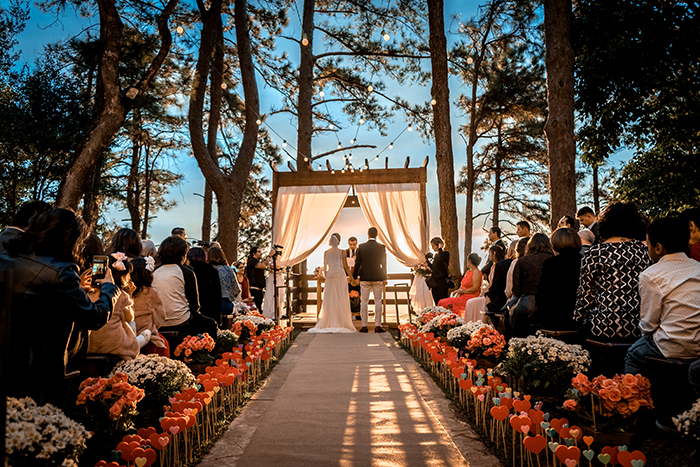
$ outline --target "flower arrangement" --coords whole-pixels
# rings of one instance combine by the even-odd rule
[[[252,320],[248,319],[240,320],[234,322],[231,329],[234,334],[238,337],[238,341],[248,341],[252,336],[257,335],[258,328]]]
[[[214,349],[215,345],[215,340],[207,333],[206,333],[195,336],[188,336],[176,347],[174,354],[177,357],[184,355],[184,361],[187,363],[210,363],[214,361],[213,357],[211,353]]]
[[[432,272],[431,268],[428,266],[427,262],[425,262],[413,267],[412,270],[413,274],[425,277],[429,276]]]
[[[681,434],[685,436],[691,437],[699,441],[700,441],[700,399],[698,399],[690,409],[677,416],[678,417],[671,418]]]
[[[484,322],[470,321],[463,325],[453,328],[448,332],[447,337],[450,345],[459,349],[466,349],[473,334],[483,327],[490,326]]]
[[[591,362],[589,353],[578,345],[570,345],[558,340],[537,335],[524,338],[513,338],[508,341],[509,348],[502,368],[520,381],[519,385],[523,391],[540,396],[563,396],[563,388],[567,387],[571,378],[578,373],[583,373],[587,371]]]
[[[318,266],[314,269],[313,274],[313,276],[315,280],[323,280],[324,278],[324,270],[322,266]]]
[[[505,339],[502,334],[495,330],[491,326],[487,325],[487,326],[482,327],[472,334],[467,346],[470,357],[474,358],[485,357],[500,358],[506,343]]]
[[[441,313],[437,315],[421,328],[421,332],[426,333],[432,333],[436,337],[441,337],[446,338],[449,331],[456,327],[464,324],[464,320],[458,315],[449,311],[448,313]]]
[[[590,381],[586,375],[578,373],[572,380],[573,389],[567,392],[568,398],[564,404],[565,410],[578,411],[579,415],[591,422],[596,429],[600,427],[601,431],[628,431],[635,421],[638,411],[653,408],[649,380],[643,376],[630,374],[616,375],[611,379],[601,375]],[[590,409],[584,409],[584,398],[590,394]]]
[[[158,422],[158,418],[162,415],[163,405],[167,403],[169,398],[182,391],[195,386],[196,378],[187,366],[183,362],[154,354],[146,355],[140,354],[134,360],[120,362],[115,368],[111,376],[114,376],[117,372],[125,374],[133,385],[145,391],[145,396],[139,404],[139,414],[134,418],[138,425],[150,426]]]
[[[213,351],[213,357],[217,359],[221,358],[224,353],[232,351],[233,348],[237,346],[238,338],[235,333],[229,330],[222,330],[217,333],[214,350]]]
[[[434,305],[423,308],[418,316],[418,320],[423,326],[430,322],[432,319],[441,314],[451,314],[451,311],[443,307]],[[421,328],[422,333],[423,332]]]
[[[28,397],[23,399],[7,398],[5,440],[5,447],[6,465],[17,467],[27,466],[38,467],[48,466],[77,467],[77,458],[86,449],[86,442],[91,436],[84,426],[70,419],[59,409],[50,404],[38,406],[34,400]]]
[[[94,432],[106,435],[108,437],[119,437],[134,428],[131,418],[137,413],[137,403],[145,397],[145,391],[133,385],[128,383],[128,377],[125,373],[117,372],[110,378],[88,378],[79,385],[80,392],[76,402],[77,406],[84,406],[84,411],[77,410],[76,414],[87,427]]]
[[[351,308],[356,308],[360,307],[361,298],[359,293],[355,290],[353,290],[349,292],[349,296]]]
[[[232,330],[239,338],[239,340],[244,340],[250,337],[243,337],[237,330],[243,331],[245,333],[246,331],[239,326],[237,326],[237,323],[242,323],[248,321],[256,328],[254,329],[249,325],[244,325],[250,332],[249,336],[255,335],[259,335],[275,327],[275,323],[274,320],[266,318],[262,314],[255,310],[250,310],[247,314],[235,317]]]

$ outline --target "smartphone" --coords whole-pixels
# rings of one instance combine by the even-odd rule
[[[93,256],[92,278],[93,280],[100,279],[104,279],[106,275],[108,264],[108,256],[98,255]]]

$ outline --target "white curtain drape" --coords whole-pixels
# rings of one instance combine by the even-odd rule
[[[386,246],[388,251],[397,258],[400,263],[408,267],[414,267],[424,261],[424,255],[428,250],[428,227],[421,204],[419,183],[405,183],[401,184],[386,184],[356,185],[355,189],[363,212],[369,223],[377,228],[379,240]]]
[[[350,188],[349,184],[337,186],[330,185],[326,186],[306,186],[282,187],[278,190],[273,218],[272,244],[283,246],[282,254],[277,258],[277,267],[281,268],[294,265],[303,261],[317,248],[330,233],[338,218],[347,198]],[[273,275],[269,274],[266,283],[266,298],[263,308],[263,314],[267,317],[274,319],[275,310],[272,302],[273,292]],[[278,286],[283,283],[282,276],[278,274]],[[280,293],[280,304],[283,298]]]

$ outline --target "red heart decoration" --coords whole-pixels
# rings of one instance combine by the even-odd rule
[[[534,424],[539,426],[544,420],[544,413],[540,410],[531,409],[528,411],[528,415]]]
[[[646,458],[644,454],[640,451],[637,450],[632,452],[626,451],[619,451],[617,455],[617,459],[622,466],[627,467],[632,467],[631,461],[636,460],[642,460],[646,466]]]
[[[161,450],[170,442],[170,436],[167,432],[162,434],[154,433],[148,436],[151,442],[151,446],[157,450]]]
[[[619,450],[617,446],[613,447],[610,446],[606,446],[601,449],[602,454],[609,454],[611,458],[610,463],[610,464],[614,466],[619,464],[618,457]]]
[[[500,404],[509,408],[510,410],[513,406],[513,399],[511,398],[504,397],[500,398]]]
[[[135,441],[139,443],[140,444],[143,439],[142,436],[137,434],[138,435],[125,435],[122,439],[123,442],[130,443],[130,442]]]
[[[117,445],[116,450],[122,452],[121,458],[129,462],[133,460],[133,452],[136,448],[140,448],[140,443],[135,441],[130,442],[121,442]]]
[[[134,459],[135,460],[139,458],[142,458],[146,460],[145,465],[149,466],[155,461],[157,456],[155,451],[151,449],[146,449],[138,448],[133,451]]]
[[[564,464],[567,459],[571,459],[577,461],[580,459],[581,452],[579,448],[575,446],[570,446],[560,445],[556,448],[555,453],[556,457]]]
[[[510,411],[507,407],[503,406],[495,406],[491,408],[490,412],[493,417],[500,421],[506,420],[504,419],[508,417]]]
[[[559,433],[563,425],[568,425],[569,423],[567,419],[566,418],[558,419],[555,418],[550,421],[550,426],[558,433]]]
[[[156,433],[156,429],[153,427],[150,427],[146,428],[140,428],[137,430],[137,434],[143,438],[149,438],[151,434]]]
[[[538,454],[546,447],[547,443],[545,438],[541,435],[537,435],[533,437],[529,436],[524,438],[523,443],[526,449],[534,454]]]
[[[529,411],[531,407],[531,403],[527,400],[514,400],[513,402],[513,406],[517,412],[527,412]]]
[[[559,432],[562,439],[570,439],[572,438],[576,440],[580,440],[582,436],[582,431],[580,427],[576,426],[570,427],[562,427]]]
[[[470,389],[473,385],[473,383],[471,379],[466,379],[464,380],[460,380],[459,383],[460,388],[461,388],[464,390],[470,390]]]
[[[532,422],[530,418],[526,416],[515,416],[510,418],[510,424],[514,430],[519,433],[523,433],[522,432],[521,426],[530,426]]]
[[[95,465],[95,467],[106,467],[107,465],[106,461],[102,460],[99,460]]]

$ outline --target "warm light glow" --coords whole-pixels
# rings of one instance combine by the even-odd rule
[[[431,101],[431,105],[434,105],[432,106],[436,105],[437,102],[436,99],[432,99]]]
[[[369,85],[367,89],[368,91],[369,92],[373,92],[374,89],[372,85]]]
[[[304,157],[304,161],[307,162],[308,162],[308,157]]]
[[[227,88],[227,84],[226,83],[222,83],[221,86],[222,89],[226,89]]]
[[[360,118],[359,123],[361,126],[364,122],[364,119],[362,118]]]
[[[379,155],[376,155],[374,159],[377,160],[379,159]]]
[[[341,169],[341,173],[345,173],[345,169]]]
[[[383,36],[384,41],[389,41],[390,39],[390,35],[387,33],[386,32]]]
[[[393,147],[394,143],[392,142],[391,144],[390,142],[389,149],[393,149]]]
[[[335,174],[335,171],[333,170],[331,170],[331,174]]]
[[[284,140],[282,145],[283,147],[287,147],[287,143],[286,140]]]
[[[413,130],[411,125],[409,124],[408,128],[406,129],[410,132]]]
[[[355,139],[351,139],[350,142],[350,144],[354,144],[355,143]]]
[[[468,57],[466,61],[468,62],[466,63],[471,65],[473,63],[473,59],[472,57]]]
[[[259,119],[257,119],[256,122],[257,125],[261,125],[262,121]]]
[[[176,29],[176,32],[181,35],[184,33],[184,28],[182,26],[178,26]]]
[[[329,124],[328,128],[332,130],[333,128],[334,130],[334,126],[331,122],[331,124]]]
[[[303,46],[307,46],[309,43],[308,39],[305,37],[304,37],[301,42]]]
[[[351,153],[348,157],[349,160],[352,160],[352,155]]]
[[[339,142],[337,146],[338,149],[341,149],[342,148],[342,144]]]
[[[320,97],[324,97],[325,96],[325,92],[324,91],[320,91],[319,94]]]

